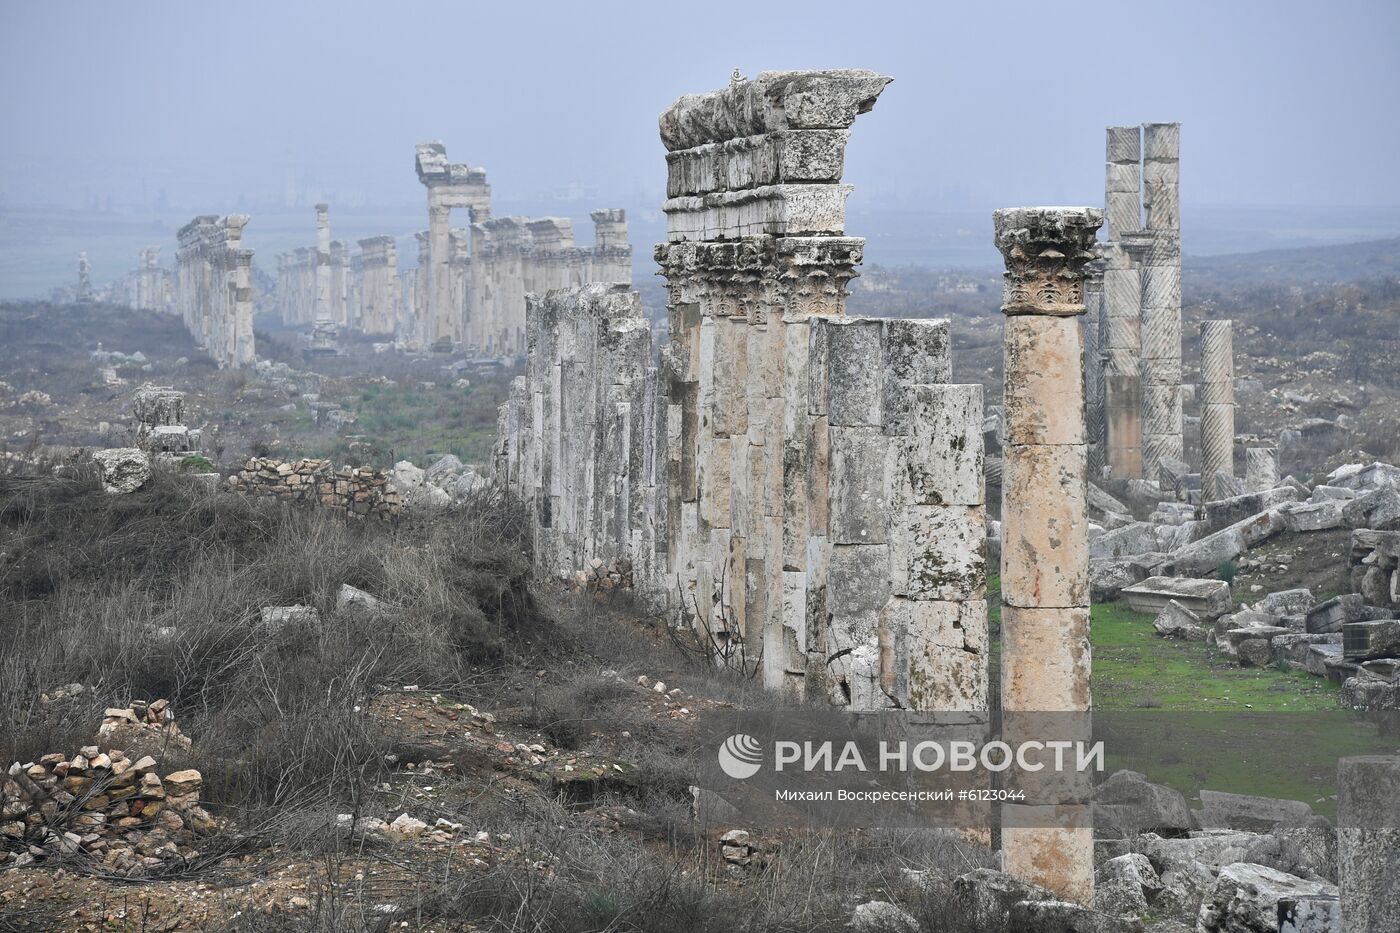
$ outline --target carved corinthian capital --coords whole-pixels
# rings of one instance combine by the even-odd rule
[[[1009,315],[1044,315],[1071,316],[1085,313],[1083,287],[1087,263],[1096,258],[1093,250],[1096,232],[1103,222],[1103,211],[1088,207],[1024,207],[994,211],[995,243],[1005,260],[1003,312]]]

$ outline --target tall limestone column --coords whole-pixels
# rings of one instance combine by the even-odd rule
[[[1141,299],[1140,273],[1122,237],[1136,235],[1141,229],[1141,137],[1139,126],[1107,128],[1105,197],[1109,227],[1103,249],[1103,385],[1104,457],[1109,476],[1119,479],[1142,477],[1142,398],[1140,321]]]
[[[1000,210],[994,213],[997,246],[1004,256],[1005,374],[1006,443],[1004,449],[1003,499],[1001,695],[1008,742],[1018,730],[1044,741],[1044,723],[1058,723],[1057,731],[1086,736],[1090,697],[1090,667],[1086,440],[1081,332],[1076,318],[1084,313],[1083,281],[1103,212],[1093,208],[1030,207]],[[1088,776],[1059,775],[1026,787],[1026,801],[1003,809],[1002,847],[1003,871],[1042,885],[1064,898],[1089,904],[1093,890],[1093,839]]]
[[[1182,397],[1180,213],[1179,206],[1179,123],[1151,123],[1143,126],[1143,175],[1144,207],[1150,244],[1144,257],[1142,272],[1143,461],[1145,479],[1158,480],[1160,464],[1164,458],[1182,459],[1184,454]]]
[[[1201,323],[1202,378],[1201,383],[1201,472],[1203,501],[1213,501],[1224,498],[1233,493],[1235,415],[1232,322],[1228,320],[1212,320]]]

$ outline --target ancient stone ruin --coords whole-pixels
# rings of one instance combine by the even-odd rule
[[[354,286],[355,304],[351,322],[366,334],[380,336],[389,336],[395,333],[397,325],[397,246],[392,236],[376,236],[359,240],[360,260],[356,285]]]
[[[712,647],[719,660],[757,672],[766,685],[857,709],[978,710],[987,706],[987,678],[981,386],[951,385],[947,321],[845,317],[846,283],[857,274],[864,241],[844,235],[843,149],[856,116],[869,110],[890,78],[866,71],[770,72],[711,94],[683,97],[661,116],[661,138],[668,151],[668,241],[655,251],[668,285],[671,342],[652,364],[650,335],[636,298],[624,288],[595,286],[551,294],[531,305],[527,370],[502,412],[497,471],[532,504],[543,572],[569,579],[606,572],[632,581],[638,592]]]
[[[247,215],[235,214],[223,217],[204,215],[197,217],[178,231],[177,271],[175,283],[176,305],[191,335],[221,368],[239,368],[255,362],[252,310],[251,264],[253,251],[242,246],[242,232],[249,219]]]
[[[245,463],[242,470],[227,478],[228,489],[248,495],[272,497],[283,500],[316,504],[342,513],[351,518],[390,520],[399,514],[401,503],[400,494],[391,483],[388,473],[370,468],[334,467],[329,460],[306,458],[294,461],[278,461],[270,458],[252,457]]]
[[[1086,328],[1097,331],[1092,342],[1100,355],[1087,369],[1095,385],[1089,387],[1091,436],[1102,437],[1102,450],[1093,456],[1116,479],[1157,479],[1164,458],[1180,462],[1184,456],[1182,411],[1179,172],[1179,123],[1156,123],[1135,127],[1108,127],[1105,196],[1108,234],[1101,248],[1102,268],[1101,300],[1096,297]]]
[[[1051,729],[1044,720],[1018,721],[1015,714],[1079,714],[1065,719],[1060,740],[1089,739],[1091,662],[1087,462],[1082,335],[1077,317],[1084,313],[1084,282],[1102,213],[1089,208],[1022,208],[995,212],[996,244],[1007,264],[1002,309],[1006,316],[1004,396],[1006,418],[1002,491],[1001,632],[1001,705],[1011,738],[1044,740]],[[1026,780],[1026,800],[1003,808],[1002,849],[1004,870],[1080,903],[1089,903],[1094,887],[1092,786],[1083,773],[1045,782]]]

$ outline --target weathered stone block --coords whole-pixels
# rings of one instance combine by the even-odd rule
[[[1204,620],[1211,621],[1227,612],[1231,606],[1230,588],[1228,583],[1218,580],[1182,578],[1156,576],[1123,589],[1123,594],[1131,608],[1135,611],[1153,613],[1160,611],[1169,601],[1174,600],[1195,613]]]
[[[892,520],[889,553],[890,558],[889,579],[895,594],[916,599],[957,601],[984,598],[986,578],[985,555],[985,518],[982,508],[974,506],[910,506],[899,510]]]
[[[924,505],[983,505],[983,461],[981,433],[982,387],[977,385],[919,385],[910,390],[911,401],[908,413],[908,438],[899,443],[893,462],[892,485],[896,501]]]
[[[1045,315],[1012,315],[1005,320],[1005,369],[1008,374],[1004,392],[1008,445],[1077,445],[1085,442],[1083,379],[1064,379],[1065,372],[1078,372],[1082,367],[1082,338],[1077,319]]]
[[[1007,605],[1030,606],[1088,606],[1088,532],[1086,490],[1086,451],[1081,445],[1033,445],[1007,447],[1003,480],[1002,593]]]
[[[887,438],[876,429],[863,427],[831,427],[830,432],[830,535],[834,544],[874,544],[887,542],[891,506],[886,481],[888,470],[887,459],[895,456],[896,452]]]

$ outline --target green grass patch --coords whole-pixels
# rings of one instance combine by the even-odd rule
[[[1397,753],[1400,737],[1383,734],[1374,723],[1338,706],[1338,688],[1326,679],[1282,667],[1246,668],[1204,643],[1163,639],[1154,632],[1152,616],[1129,609],[1123,602],[1109,602],[1091,607],[1093,658],[1092,686],[1096,730],[1105,740],[1108,772],[1129,767],[1177,789],[1194,802],[1201,788],[1301,800],[1328,817],[1335,816],[1335,778],[1338,758],[1353,755]],[[990,669],[993,686],[999,682],[1000,579],[989,577]]]

